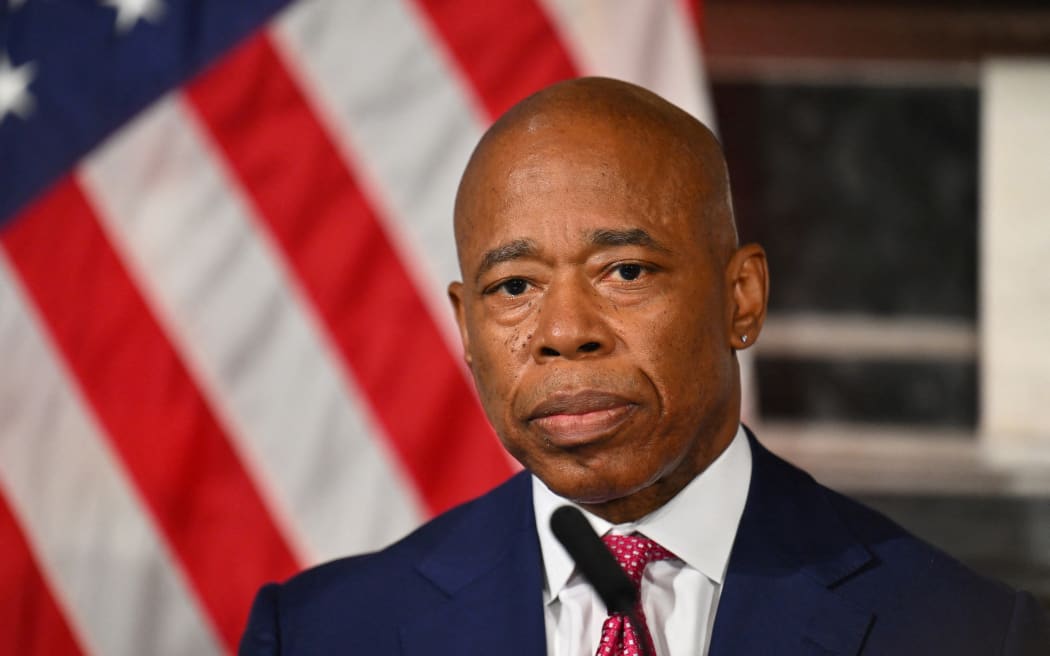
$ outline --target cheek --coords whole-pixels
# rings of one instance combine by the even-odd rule
[[[526,306],[519,308],[518,316],[509,321],[498,312],[494,312],[481,301],[468,316],[468,333],[470,338],[472,358],[502,363],[525,360],[528,353],[535,326],[535,318],[531,314],[535,303],[531,301]]]
[[[523,364],[527,361],[532,334],[531,330],[513,328],[498,331],[481,339],[475,339],[471,348],[472,362],[472,369],[476,377],[482,378],[488,385],[506,389],[515,380]]]
[[[638,328],[635,347],[641,355],[642,365],[663,398],[668,404],[695,403],[705,386],[705,381],[723,378],[726,359],[732,354],[726,345],[719,322],[706,320],[703,312],[696,309],[670,306],[650,318],[645,325]]]
[[[530,328],[519,325],[505,331],[502,345],[505,356],[510,362],[520,363],[528,359],[530,350],[530,345],[534,330]]]
[[[533,330],[520,326],[477,331],[471,334],[471,369],[483,406],[491,421],[498,429],[504,421],[501,414],[513,405],[507,402],[512,399],[518,387],[528,356]]]

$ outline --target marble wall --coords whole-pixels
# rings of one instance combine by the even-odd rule
[[[947,339],[960,328],[973,332],[977,322],[979,96],[976,87],[810,83],[753,80],[715,83],[713,89],[720,134],[728,156],[741,239],[761,242],[767,250],[772,280],[770,304],[771,329],[779,319],[805,314],[836,339],[835,325],[844,318],[889,322],[899,328],[876,348],[846,348],[793,350],[790,345],[769,350],[758,344],[756,362],[759,404],[764,420],[892,423],[973,428],[978,420],[978,367],[975,349],[919,352],[909,346],[909,325],[943,326]]]

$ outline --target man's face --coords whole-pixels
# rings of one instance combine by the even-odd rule
[[[731,317],[721,262],[714,263],[701,216],[708,191],[698,187],[696,171],[684,166],[671,145],[584,121],[566,132],[546,129],[504,135],[491,150],[460,206],[460,258],[465,282],[450,287],[468,359],[485,411],[508,451],[559,495],[592,505],[661,498],[661,505],[710,462],[736,430],[738,407],[736,363],[726,334]]]

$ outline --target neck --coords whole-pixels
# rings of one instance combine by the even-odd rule
[[[695,455],[652,483],[633,493],[624,497],[597,503],[581,503],[580,505],[595,515],[615,525],[639,520],[666,504],[722,454],[731,442],[736,433],[738,421],[734,421],[721,430],[709,441]]]

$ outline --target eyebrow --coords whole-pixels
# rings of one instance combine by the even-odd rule
[[[659,242],[643,229],[635,228],[626,230],[606,229],[599,229],[592,232],[590,236],[591,243],[598,246],[607,246],[611,247],[632,245],[646,247],[670,254],[671,249]],[[483,255],[481,263],[475,276],[475,281],[479,280],[487,271],[500,264],[522,258],[536,256],[539,250],[536,242],[530,239],[517,239],[498,246],[488,251]]]
[[[490,269],[501,263],[513,260],[536,255],[538,251],[536,243],[529,239],[518,239],[500,245],[486,252],[483,257],[475,278],[477,280]]]
[[[643,229],[635,228],[626,230],[604,229],[595,230],[591,234],[591,242],[596,245],[603,246],[626,246],[630,245],[646,247],[667,253],[672,250],[659,242]]]

